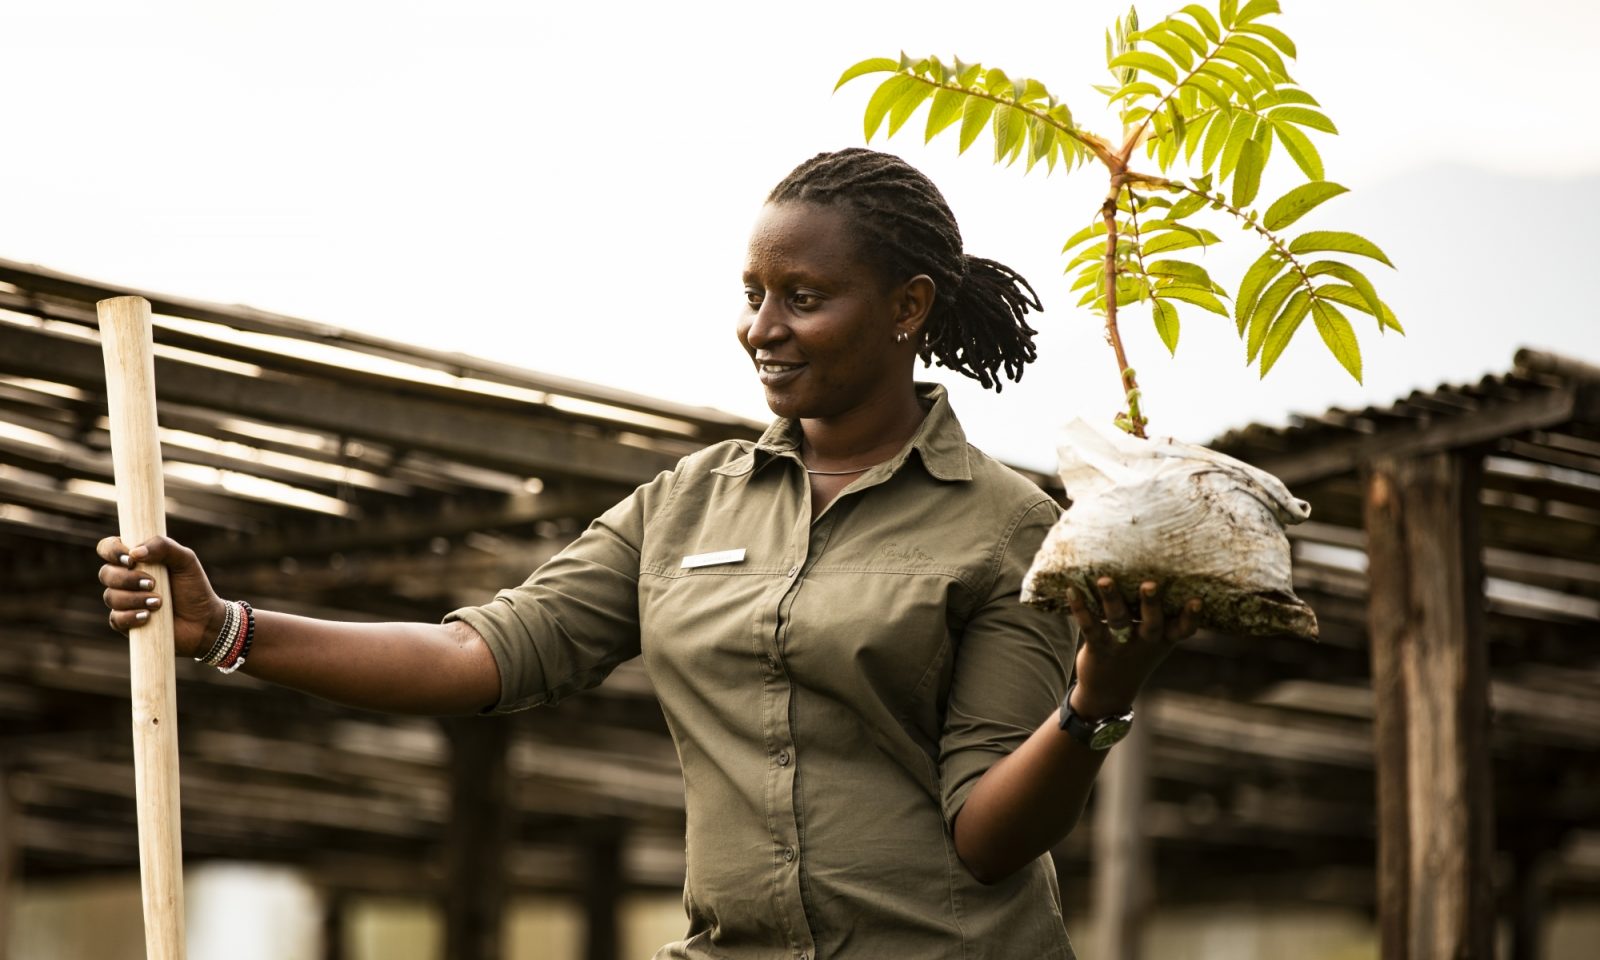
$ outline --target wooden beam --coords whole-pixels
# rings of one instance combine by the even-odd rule
[[[1092,921],[1099,943],[1095,956],[1109,960],[1138,960],[1149,891],[1152,887],[1149,839],[1146,830],[1146,811],[1150,784],[1151,722],[1135,722],[1128,736],[1113,748],[1098,778],[1094,808]]]
[[[1379,457],[1397,459],[1474,446],[1536,429],[1548,429],[1571,421],[1580,413],[1593,409],[1600,391],[1590,387],[1550,387],[1515,401],[1494,404],[1469,415],[1436,418],[1413,425],[1397,425],[1369,434],[1321,442],[1310,449],[1275,456],[1251,457],[1250,463],[1273,474],[1292,487],[1336,475],[1356,472],[1362,465]]]
[[[1384,457],[1373,462],[1365,475],[1370,582],[1369,632],[1372,637],[1378,759],[1380,941],[1384,960],[1456,960],[1493,956],[1492,819],[1488,741],[1488,682],[1482,586],[1482,548],[1477,526],[1481,460],[1469,453],[1437,452],[1406,458]]]
[[[649,449],[556,428],[510,412],[477,410],[468,403],[398,396],[389,391],[294,378],[260,378],[159,357],[154,365],[164,400],[228,410],[271,422],[333,431],[344,436],[369,438],[403,447],[418,447],[444,453],[471,463],[538,474],[566,475],[637,484],[672,466],[683,451]],[[105,389],[94,342],[0,323],[0,371],[55,381],[93,391]]]
[[[445,844],[445,955],[453,960],[499,960],[508,898],[507,852],[511,831],[507,754],[512,723],[502,718],[454,717],[440,720],[450,744],[451,809]]]
[[[447,353],[243,306],[218,304],[99,283],[35,266],[0,258],[0,280],[17,286],[23,293],[0,292],[0,308],[92,326],[92,303],[118,295],[138,295],[150,301],[155,314],[204,321],[243,331],[324,344],[449,373],[693,423],[710,439],[740,432],[757,437],[764,425],[714,408],[673,403],[596,384],[540,373],[460,353]],[[30,293],[48,294],[49,298],[31,297]],[[163,342],[162,331],[158,331],[157,342]]]

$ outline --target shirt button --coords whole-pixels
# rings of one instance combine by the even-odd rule
[[[790,758],[787,752],[780,752],[776,759],[779,766],[786,766],[790,763]]]
[[[793,846],[786,846],[783,851],[783,857],[786,862],[792,862],[795,857],[795,852]]]
[[[787,574],[787,577],[792,579],[796,576],[800,569],[798,565],[795,565],[790,568]]]

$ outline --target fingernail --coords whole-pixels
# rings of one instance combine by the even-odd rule
[[[146,606],[152,608],[159,606],[161,601],[159,597],[150,597],[145,600]]]
[[[121,554],[119,557],[119,561],[125,566],[131,566],[131,557],[127,554]]]
[[[152,590],[154,585],[153,580],[149,579],[141,579],[138,584],[141,590]]]
[[[141,622],[148,620],[149,616],[148,611],[138,611],[134,617],[135,620]]]

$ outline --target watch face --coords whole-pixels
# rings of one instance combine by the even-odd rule
[[[1131,729],[1131,720],[1119,719],[1111,719],[1103,722],[1096,728],[1089,745],[1093,750],[1106,750],[1124,738]]]

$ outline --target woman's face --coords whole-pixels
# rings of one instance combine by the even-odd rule
[[[915,339],[932,301],[932,282],[923,276],[903,283],[889,283],[858,252],[857,232],[849,215],[834,207],[801,202],[765,205],[752,233],[743,277],[747,302],[737,325],[737,336],[753,361],[773,414],[790,418],[823,419],[838,417],[910,389]],[[907,334],[906,342],[895,342],[899,331]]]

